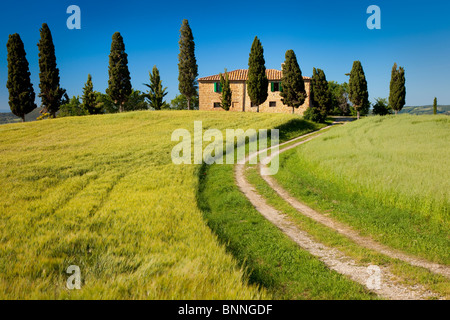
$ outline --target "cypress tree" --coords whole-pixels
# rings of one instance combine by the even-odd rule
[[[220,82],[222,90],[221,99],[221,106],[224,110],[228,111],[230,109],[232,101],[232,95],[228,74],[226,68],[225,71],[225,78],[221,73],[220,76]]]
[[[95,114],[99,113],[99,109],[97,108],[96,97],[96,96],[93,90],[92,76],[88,73],[88,78],[86,83],[84,87],[83,88],[82,104],[82,108],[88,112],[90,114]]]
[[[149,88],[149,92],[146,96],[150,102],[149,106],[156,110],[160,110],[163,108],[167,108],[170,106],[166,102],[162,101],[167,94],[166,89],[168,88],[162,86],[162,82],[159,71],[155,65],[152,70],[152,72],[149,72],[150,83],[145,85]]]
[[[39,83],[40,91],[39,97],[41,98],[43,107],[43,113],[49,113],[51,117],[55,117],[56,113],[64,102],[63,99],[64,96],[68,100],[65,89],[60,88],[60,83],[59,70],[57,67],[55,52],[52,36],[48,26],[45,22],[40,30],[40,40],[38,44],[39,51],[40,85]]]
[[[397,68],[397,64],[395,62],[391,74],[389,102],[390,107],[394,110],[396,115],[400,112],[405,104],[406,93],[405,82],[405,76],[404,69],[401,67]]]
[[[254,40],[252,44],[251,49],[249,56],[248,68],[248,79],[247,83],[248,93],[250,99],[253,104],[257,106],[257,112],[259,112],[259,105],[265,102],[268,96],[268,82],[265,65],[264,52],[262,45],[259,39],[255,36]]]
[[[435,96],[433,104],[433,114],[436,115],[437,113],[437,99]]]
[[[123,38],[119,32],[115,32],[112,37],[111,51],[109,57],[109,74],[108,87],[105,92],[110,96],[111,100],[118,106],[120,112],[124,112],[124,105],[127,101],[132,91],[132,88],[130,74],[128,67],[128,61],[124,43]]]
[[[7,87],[9,92],[9,103],[12,113],[21,118],[24,123],[25,121],[25,115],[36,108],[35,99],[35,93],[30,78],[29,65],[26,56],[24,45],[18,33],[9,36],[7,44],[7,51],[8,73]]]
[[[184,19],[180,31],[180,35],[179,46],[180,52],[178,56],[179,61],[178,65],[179,73],[179,92],[186,97],[188,110],[190,110],[191,101],[193,97],[197,96],[197,84],[198,68],[195,56],[195,46],[193,34],[188,22],[188,20]]]
[[[354,61],[352,69],[350,74],[349,87],[349,98],[353,105],[357,113],[357,119],[360,119],[360,112],[362,108],[369,106],[368,95],[367,83],[363,69],[360,61]]]
[[[282,102],[286,105],[292,107],[292,112],[294,115],[294,108],[300,107],[306,101],[307,95],[303,78],[302,73],[300,68],[294,50],[287,50],[285,56],[285,61],[282,67],[283,76],[281,83],[282,90],[280,94],[282,98]]]
[[[311,105],[305,114],[305,118],[317,122],[324,122],[326,119],[328,114],[331,110],[331,94],[325,74],[323,70],[319,69],[313,68],[313,76],[311,82],[311,88],[310,92],[311,98]]]

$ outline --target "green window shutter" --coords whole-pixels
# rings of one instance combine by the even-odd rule
[[[215,82],[214,85],[214,92],[218,92],[218,88],[217,84],[219,83]]]
[[[219,92],[222,92],[222,87],[221,83],[218,83],[219,87]]]
[[[281,82],[279,84],[279,91],[282,92],[283,90]]]
[[[271,82],[271,92],[274,92],[274,82]]]

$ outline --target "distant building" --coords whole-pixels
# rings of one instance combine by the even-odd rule
[[[248,75],[248,70],[244,69],[230,71],[228,74],[232,96],[232,104],[229,111],[254,112],[258,111],[255,105],[253,106],[248,95],[247,85]],[[292,107],[284,105],[281,99],[280,93],[281,88],[282,71],[274,69],[267,69],[266,74],[269,81],[268,92],[268,98],[263,104],[259,106],[259,112],[286,113],[292,113]],[[223,110],[220,106],[221,96],[220,75],[214,75],[198,79],[199,85],[199,110]],[[310,84],[311,78],[307,77],[303,77],[305,84],[305,89],[308,96],[303,105],[295,109],[295,114],[302,115],[305,110],[310,106]]]

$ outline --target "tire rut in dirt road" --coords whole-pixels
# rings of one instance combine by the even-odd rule
[[[284,233],[302,248],[316,257],[331,269],[350,278],[350,279],[359,283],[386,299],[399,300],[413,300],[434,298],[438,298],[439,296],[420,285],[410,286],[406,286],[398,283],[399,279],[391,273],[387,267],[380,267],[381,273],[381,286],[374,288],[370,285],[370,276],[367,266],[358,265],[356,261],[338,250],[327,246],[314,240],[305,232],[299,229],[295,224],[290,221],[288,217],[271,206],[259,195],[245,177],[245,165],[238,163],[235,167],[235,179],[239,188],[256,209],[269,221],[280,229]],[[295,147],[312,139],[321,135],[319,134],[293,144],[281,150],[274,152],[270,157]],[[278,147],[309,136],[310,134],[297,138],[279,145]],[[253,157],[263,152],[263,150],[246,157],[246,163]],[[337,228],[330,227],[339,232],[346,229],[340,228],[343,226],[333,225]],[[262,165],[260,170],[265,170],[268,168]]]

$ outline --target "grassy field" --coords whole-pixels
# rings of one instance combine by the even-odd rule
[[[245,267],[251,284],[261,285],[272,298],[279,299],[376,299],[375,295],[367,291],[364,287],[329,269],[312,255],[301,249],[277,228],[265,219],[252,205],[239,190],[235,183],[232,165],[213,165],[204,167],[200,174],[200,187],[198,197],[199,205],[204,213],[209,225],[215,232],[228,249]],[[320,128],[324,125],[314,125],[305,121],[299,121],[296,130],[283,125],[280,131],[281,142]]]
[[[371,117],[333,129],[312,141],[281,155],[279,172],[276,176],[277,181],[294,195],[311,206],[339,220],[349,224],[357,229],[390,246],[444,264],[450,264],[450,221],[449,217],[450,199],[450,119],[445,116],[405,116]]]
[[[292,115],[197,112],[152,112],[144,111],[123,114],[66,118],[21,124],[9,124],[0,127],[0,261],[0,299],[26,298],[61,299],[87,298],[114,299],[248,299],[272,297],[267,291],[248,284],[247,277],[241,266],[218,240],[216,235],[209,229],[197,204],[201,165],[174,165],[171,161],[171,149],[177,142],[171,142],[171,133],[179,127],[193,132],[193,120],[203,120],[203,128],[267,128],[292,126]],[[72,264],[81,268],[82,290],[66,290],[67,269]],[[290,136],[287,129],[282,138]]]

